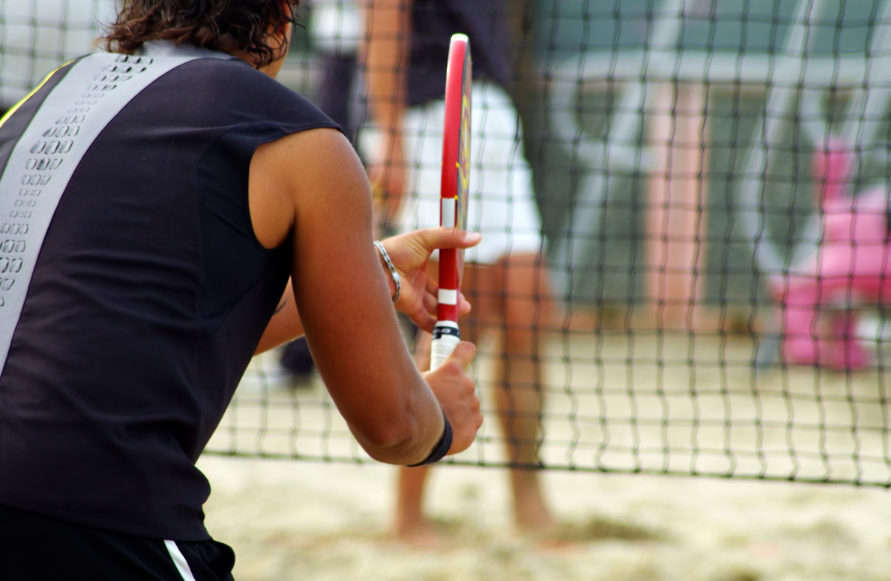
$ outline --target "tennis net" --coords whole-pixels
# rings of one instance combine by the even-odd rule
[[[522,145],[531,168],[544,259],[557,315],[529,330],[537,346],[525,356],[540,372],[505,383],[501,371],[515,363],[492,338],[479,344],[477,375],[487,420],[475,445],[447,462],[486,466],[526,465],[543,469],[674,474],[891,486],[891,440],[886,381],[891,332],[883,308],[891,296],[887,186],[891,175],[891,66],[891,0],[605,0],[505,0],[511,77],[504,87],[523,126]],[[207,452],[215,454],[367,462],[316,375],[296,389],[276,352],[255,358]],[[26,0],[0,3],[0,105],[7,107],[58,64],[88,49],[100,23],[113,12],[113,1]],[[357,1],[326,0],[304,7],[305,28],[298,28],[281,80],[326,107],[325,86],[347,96],[337,111],[358,143],[368,119],[358,54],[365,35]],[[508,451],[515,436],[501,428],[524,420],[540,424],[531,441],[513,443],[536,448],[536,462],[521,462]],[[520,410],[498,394],[535,393],[542,404]],[[512,144],[515,136],[488,133],[483,142]],[[470,177],[487,175],[479,157]]]

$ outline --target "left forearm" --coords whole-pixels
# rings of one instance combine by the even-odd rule
[[[397,310],[407,315],[421,328],[431,330],[434,322],[436,285],[427,276],[427,261],[434,248],[466,248],[476,245],[481,239],[479,234],[444,228],[435,228],[416,231],[384,240],[383,243],[400,277],[401,287]],[[271,319],[255,353],[258,354],[295,339],[305,334],[293,293],[292,284],[290,280],[279,305]],[[381,274],[387,282],[391,299],[396,297],[395,280],[381,254],[376,252]],[[461,312],[466,313],[471,308],[461,295]]]
[[[283,296],[264,333],[256,350],[255,355],[296,339],[304,334],[303,327],[294,297],[291,281],[289,281]]]
[[[293,293],[292,283],[289,279],[287,287],[277,308],[269,322],[254,355],[257,355],[303,336],[304,330]],[[395,296],[395,282],[385,262],[381,256],[380,260],[381,268],[389,284],[391,297]]]

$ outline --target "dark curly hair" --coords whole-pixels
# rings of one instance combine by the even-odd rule
[[[179,44],[186,43],[229,53],[243,50],[254,57],[255,66],[260,67],[272,62],[287,50],[287,43],[281,35],[288,23],[294,23],[296,10],[299,0],[125,0],[116,20],[103,40],[106,50],[130,55],[148,41],[169,40]],[[270,31],[283,41],[269,44]]]

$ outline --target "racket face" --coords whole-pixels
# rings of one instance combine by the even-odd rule
[[[451,38],[446,84],[441,193],[441,226],[464,229],[466,225],[469,180],[472,68],[469,41],[465,35],[457,34]],[[463,250],[443,249],[440,253],[440,288],[449,291],[459,291],[464,259]],[[439,319],[457,321],[457,305],[444,304],[440,300]]]

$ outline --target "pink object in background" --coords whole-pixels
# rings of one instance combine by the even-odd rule
[[[814,255],[781,278],[779,288],[773,289],[782,311],[783,329],[782,356],[786,363],[823,366],[839,369],[861,369],[871,366],[874,358],[855,334],[857,318],[856,305],[875,306],[891,303],[891,246],[889,242],[888,189],[881,186],[853,196],[847,191],[856,159],[849,146],[839,140],[830,140],[826,148],[816,152],[814,158],[814,176],[818,194],[817,201],[822,213],[822,235]],[[828,324],[822,325],[821,310]]]

